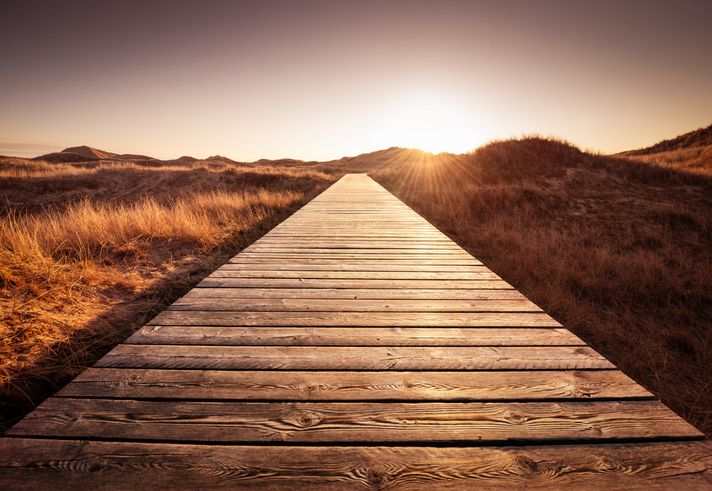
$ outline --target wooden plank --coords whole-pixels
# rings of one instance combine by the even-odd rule
[[[411,265],[415,266],[422,265],[482,265],[478,260],[465,258],[453,259],[448,258],[440,259],[429,256],[424,256],[420,258],[410,258],[355,255],[343,255],[303,254],[296,255],[259,253],[255,254],[245,253],[240,253],[228,262],[231,264],[263,263],[268,262],[272,264],[279,263],[302,264],[333,264],[350,263],[376,265]]]
[[[242,270],[238,271],[220,268],[209,275],[209,278],[267,278],[316,279],[340,279],[351,280],[356,279],[417,280],[442,281],[469,281],[496,280],[500,279],[497,275],[487,270],[480,272],[386,272],[360,271],[288,271]]]
[[[412,234],[403,236],[386,236],[379,233],[371,236],[349,237],[342,235],[321,236],[303,235],[275,236],[271,234],[267,234],[247,248],[261,246],[294,247],[318,247],[335,248],[350,247],[356,248],[367,247],[379,248],[381,243],[388,248],[394,247],[415,248],[423,247],[427,248],[464,250],[448,238],[443,236],[437,237],[433,236],[427,237]]]
[[[245,253],[253,254],[264,253],[285,253],[297,255],[300,254],[332,254],[341,255],[345,254],[369,256],[388,255],[407,258],[413,256],[452,258],[456,259],[460,258],[469,259],[471,256],[464,251],[456,249],[451,250],[441,249],[432,249],[425,247],[408,249],[408,248],[331,248],[324,247],[314,248],[294,248],[286,245],[283,247],[267,247],[245,251]]]
[[[289,255],[253,254],[242,252],[225,263],[230,265],[251,264],[270,264],[274,265],[285,264],[298,264],[353,265],[358,266],[369,265],[394,266],[398,265],[413,266],[482,266],[481,262],[473,258],[441,259],[428,257],[421,259],[414,259],[410,257],[402,258],[376,258],[360,255],[350,258],[333,257],[316,254],[314,255],[324,257],[306,257],[302,254],[298,255]]]
[[[323,249],[387,249],[397,251],[407,251],[413,249],[439,253],[453,251],[461,251],[461,248],[453,245],[441,245],[441,243],[430,242],[378,241],[342,242],[322,239],[308,242],[295,240],[280,240],[276,241],[270,240],[260,241],[244,249],[248,252],[270,251],[274,249],[285,249],[285,248],[302,250]]]
[[[385,300],[329,299],[247,299],[220,297],[203,298],[183,297],[170,306],[167,310],[226,311],[259,311],[282,312],[287,311],[352,312],[541,312],[540,308],[528,300],[524,299],[502,300],[487,299],[483,300],[421,300],[416,303],[409,300]]]
[[[295,240],[302,240],[306,241],[319,239],[336,240],[387,240],[416,242],[417,241],[447,241],[453,243],[450,238],[438,231],[420,229],[418,230],[396,230],[396,231],[385,229],[375,231],[358,228],[342,228],[338,231],[333,228],[310,231],[305,230],[305,227],[295,227],[290,230],[280,230],[274,229],[263,236],[261,241],[266,239]]]
[[[585,346],[585,343],[566,329],[546,328],[359,328],[355,327],[343,328],[326,327],[322,328],[264,327],[184,326],[144,326],[131,336],[126,342],[132,344],[174,344],[280,346],[441,346]]]
[[[273,259],[293,259],[297,260],[308,259],[329,259],[344,262],[364,261],[375,262],[387,260],[404,261],[413,264],[478,264],[478,261],[464,255],[449,253],[418,251],[413,252],[392,250],[388,251],[382,251],[370,249],[305,249],[299,250],[258,250],[240,253],[234,258]]]
[[[315,228],[306,223],[301,225],[297,224],[292,231],[275,231],[267,233],[260,239],[259,243],[272,241],[276,245],[280,247],[291,244],[292,237],[296,242],[332,241],[337,243],[362,242],[380,242],[387,243],[389,248],[394,243],[410,244],[439,245],[447,247],[460,247],[448,237],[434,229],[416,225],[415,226],[402,223],[387,223],[377,226],[371,223],[372,218],[368,217],[362,221],[356,220],[351,217],[345,217],[352,224],[345,226],[335,221],[324,224],[323,228]]]
[[[222,266],[221,270],[243,271],[247,270],[268,271],[361,271],[386,272],[474,272],[472,273],[487,271],[483,265],[419,265],[410,263],[406,264],[348,264],[340,261],[330,264],[325,264],[305,262],[284,262],[270,261],[254,262],[240,261],[236,263],[228,263]]]
[[[110,482],[112,489],[131,491],[144,488],[148,482],[153,489],[221,489],[237,487],[241,489],[304,489],[315,490],[338,489],[403,489],[416,490],[484,488],[489,489],[706,489],[712,486],[712,443],[704,441],[625,444],[447,448],[425,447],[298,446],[278,447],[167,444],[124,442],[94,442],[62,440],[0,439],[0,480],[14,490],[37,489],[105,489]]]
[[[144,488],[148,482],[154,489],[221,489],[237,487],[241,489],[402,489],[417,490],[482,488],[491,489],[704,489],[712,486],[712,444],[708,442],[690,442],[627,444],[448,448],[426,447],[345,447],[189,445],[123,442],[96,442],[61,440],[17,439],[0,439],[0,481],[12,484],[11,489],[103,489],[110,483],[113,490],[132,490]]]
[[[585,369],[608,369],[615,368],[610,362],[589,347],[570,347],[564,346],[536,347],[370,347],[366,350],[361,347],[285,346],[139,345],[123,344],[116,347],[96,363],[95,367],[120,368],[199,369],[263,370],[511,370],[534,369],[566,370]]]
[[[220,326],[329,327],[364,327],[368,326],[379,327],[562,327],[559,323],[544,313],[529,313],[467,312],[463,313],[441,312],[228,312],[198,311],[176,311],[166,310],[156,316],[148,325],[207,325]]]
[[[469,290],[476,289],[512,289],[511,285],[502,280],[459,280],[455,281],[443,280],[400,280],[378,279],[321,279],[299,278],[222,278],[210,277],[202,280],[198,287],[264,288],[346,288],[354,289],[373,288],[385,289],[392,288],[421,289],[432,289],[436,288]]]
[[[195,288],[186,294],[184,298],[224,298],[228,302],[235,299],[331,299],[415,300],[419,301],[448,300],[505,300],[526,298],[515,289],[471,289],[467,290],[449,289],[359,289],[337,288],[329,289],[307,288],[274,288],[202,288]]]
[[[385,402],[198,402],[57,398],[49,398],[9,431],[8,435],[25,437],[38,435],[55,437],[237,443],[284,442],[307,443],[363,442],[396,443],[404,442],[491,443],[565,441],[608,441],[635,439],[700,439],[704,436],[658,401],[504,402],[500,403],[478,402]]]
[[[330,401],[445,400],[468,401],[574,399],[596,400],[606,399],[654,398],[649,392],[618,370],[487,372],[398,372],[252,371],[181,370],[161,370],[94,368],[85,371],[57,394],[62,397],[89,397],[203,400],[313,400]]]

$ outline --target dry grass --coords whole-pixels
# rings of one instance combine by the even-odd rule
[[[179,296],[206,274],[279,221],[329,183],[333,177],[305,168],[248,167],[209,163],[181,166],[145,166],[123,163],[82,166],[7,159],[0,162],[0,190],[6,201],[0,221],[0,384],[6,423],[11,422],[140,326],[165,305]]]
[[[661,141],[649,147],[640,149],[623,152],[619,155],[667,169],[675,169],[690,173],[695,173],[712,178],[712,125],[709,126],[692,131],[671,139]]]
[[[628,156],[638,161],[649,163],[660,167],[685,171],[707,176],[712,178],[712,145],[666,151],[651,154],[637,155]]]
[[[626,159],[587,154],[563,142],[534,138],[496,142],[465,156],[420,154],[419,158],[393,156],[394,163],[372,174],[381,183],[529,297],[707,434],[712,433],[712,288],[712,181],[704,176]]]

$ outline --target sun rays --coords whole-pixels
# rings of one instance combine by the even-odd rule
[[[382,116],[377,124],[377,130],[381,138],[393,145],[409,148],[415,148],[436,154],[441,152],[462,153],[469,151],[487,138],[483,124],[467,106],[445,92],[428,91],[404,95],[385,107]]]

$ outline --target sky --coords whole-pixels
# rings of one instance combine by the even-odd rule
[[[163,0],[79,1],[0,0],[0,154],[33,156],[82,144],[120,153],[140,153],[162,158],[219,155],[247,161],[263,158],[333,159],[394,146],[412,147],[430,151],[465,152],[493,139],[535,134],[564,138],[583,148],[609,153],[645,146],[712,123],[712,1],[659,0],[421,1],[292,1]]]

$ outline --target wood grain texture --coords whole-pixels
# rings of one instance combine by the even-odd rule
[[[422,272],[418,271],[398,272],[358,271],[286,271],[244,270],[236,271],[232,269],[224,269],[220,268],[211,274],[208,278],[286,278],[309,279],[342,279],[349,280],[356,279],[417,280],[446,281],[467,281],[494,280],[501,279],[496,275],[488,271],[478,272]]]
[[[330,264],[294,260],[289,262],[263,261],[259,262],[251,261],[229,262],[222,266],[220,270],[241,271],[253,270],[258,271],[327,271],[394,272],[480,272],[486,269],[481,265],[433,265],[427,264],[419,265],[408,262],[404,264],[395,264],[390,262],[383,264],[334,262]]]
[[[368,247],[360,248],[330,248],[326,247],[310,248],[294,248],[293,247],[263,247],[246,251],[244,252],[253,254],[264,253],[288,253],[296,256],[302,254],[342,255],[346,254],[365,257],[386,255],[396,257],[406,258],[424,256],[435,258],[467,259],[472,257],[463,250],[457,249],[434,249],[424,246],[417,248],[372,248]]]
[[[148,325],[203,325],[226,326],[259,326],[292,327],[296,326],[313,327],[365,327],[369,326],[378,327],[562,327],[559,323],[544,313],[517,312],[505,313],[492,312],[476,313],[465,312],[461,313],[441,312],[225,312],[203,311],[181,311],[167,310],[156,316]]]
[[[610,362],[589,347],[420,347],[356,347],[292,346],[193,346],[171,345],[142,345],[122,344],[115,348],[97,362],[96,367],[127,368],[270,370],[512,370],[535,369],[569,370],[580,369],[609,369],[614,367]]]
[[[225,266],[258,266],[271,265],[278,266],[282,264],[331,266],[338,267],[342,265],[362,267],[371,266],[396,269],[404,267],[423,268],[429,267],[433,268],[441,266],[448,267],[479,267],[483,264],[473,258],[467,259],[412,259],[366,258],[362,257],[350,258],[314,257],[277,256],[241,254],[230,259]]]
[[[290,240],[286,241],[266,239],[252,245],[244,249],[247,252],[251,252],[263,250],[282,249],[313,249],[317,248],[328,249],[370,249],[421,250],[434,251],[438,252],[443,251],[451,251],[462,252],[461,248],[448,240],[413,241],[393,240],[336,240],[330,239],[304,240]]]
[[[212,326],[154,326],[142,327],[125,342],[131,344],[192,344],[201,345],[310,346],[585,346],[584,342],[564,328],[365,328],[351,327],[347,328],[325,327],[296,328],[290,327],[234,327]]]
[[[185,297],[176,301],[167,310],[222,311],[313,312],[462,312],[541,312],[541,309],[527,299],[499,300],[491,299],[462,301],[456,300],[422,300],[415,302],[408,300],[393,300],[383,301],[348,299],[267,299],[262,300],[229,298],[222,297],[200,298]]]
[[[505,402],[499,403],[477,402],[408,403],[404,402],[201,402],[50,398],[7,433],[14,436],[42,436],[102,439],[107,437],[133,440],[250,443],[274,442],[333,443],[338,442],[359,443],[438,442],[479,444],[486,443],[561,441],[679,438],[702,438],[702,434],[657,401]]]
[[[362,241],[379,240],[417,242],[443,241],[452,242],[448,237],[439,232],[432,232],[432,229],[421,227],[415,230],[379,230],[373,231],[343,228],[339,230],[314,229],[310,230],[306,227],[298,227],[290,229],[274,229],[263,236],[263,240],[291,240],[292,239],[305,242],[320,240],[322,239],[344,241],[353,240]]]
[[[363,289],[367,288],[390,289],[400,288],[417,289],[512,289],[510,285],[504,281],[494,279],[468,280],[425,280],[403,279],[322,279],[300,278],[231,278],[209,277],[200,282],[197,287],[270,288],[348,288]]]
[[[450,257],[440,255],[422,254],[411,254],[407,255],[397,254],[360,254],[338,253],[327,254],[312,252],[304,252],[298,254],[266,252],[257,252],[253,253],[240,253],[232,259],[253,259],[263,261],[268,259],[278,261],[291,260],[319,260],[353,262],[388,262],[397,261],[401,263],[414,264],[476,264],[471,257],[462,256]]]
[[[390,400],[463,400],[478,401],[564,399],[610,399],[653,398],[651,394],[618,370],[525,371],[515,372],[417,372],[397,371],[375,372],[277,371],[164,370],[93,368],[85,371],[59,392],[60,397],[83,397],[217,400],[302,400],[338,401],[361,400],[385,401]]]
[[[12,490],[48,489],[69,490],[107,488],[130,491],[145,488],[148,482],[152,489],[219,489],[232,488],[264,490],[288,489],[431,490],[436,489],[637,489],[656,490],[683,489],[687,490],[708,489],[712,486],[712,443],[696,442],[508,447],[435,448],[421,447],[278,447],[162,444],[52,440],[0,439],[0,481],[12,484]]]
[[[475,289],[469,290],[447,289],[385,289],[371,288],[361,289],[339,288],[235,288],[224,287],[220,288],[200,287],[190,291],[184,298],[223,298],[227,300],[234,299],[257,299],[266,298],[284,300],[311,298],[312,299],[340,299],[411,300],[423,301],[440,300],[476,300],[495,299],[505,300],[526,298],[515,289]],[[411,302],[417,305],[418,302]]]

